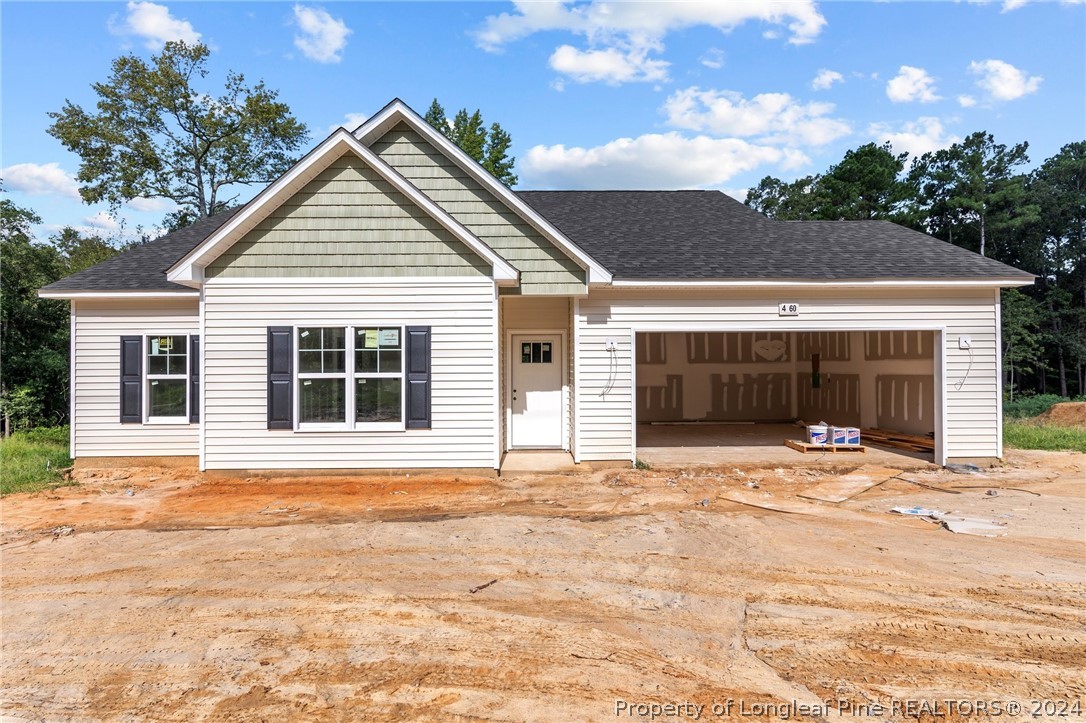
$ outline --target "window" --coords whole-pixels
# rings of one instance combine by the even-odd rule
[[[542,342],[523,342],[521,350],[521,363],[526,364],[548,364],[552,363],[552,352],[550,343]]]
[[[297,332],[298,364],[298,428],[333,428],[338,429],[403,430],[404,409],[403,378],[403,326],[358,326],[354,327],[298,327]]]
[[[188,337],[184,335],[171,335],[169,336],[149,336],[145,338],[146,417],[147,421],[162,420],[188,422]]]

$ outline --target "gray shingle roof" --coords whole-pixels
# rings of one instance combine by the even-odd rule
[[[44,287],[42,291],[125,291],[192,292],[193,289],[167,281],[165,271],[235,215],[241,207],[236,207],[199,221],[181,230],[170,233],[140,245],[85,270],[59,280]]]
[[[811,279],[816,280],[894,278],[938,279],[961,278],[1033,278],[1025,272],[896,224],[883,221],[774,221],[718,191],[525,191],[517,194],[620,279]]]
[[[1033,279],[1028,273],[893,223],[881,221],[818,221],[786,222],[772,220],[718,191],[524,191],[517,194],[574,242],[613,273],[616,279],[736,279],[815,280],[887,278],[932,279]],[[186,292],[192,289],[166,281],[165,271],[236,214],[240,206],[161,237],[43,288],[47,291],[131,291]]]

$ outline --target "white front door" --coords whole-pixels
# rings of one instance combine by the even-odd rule
[[[510,400],[511,410],[510,433],[512,448],[559,448],[563,447],[562,430],[563,401],[562,384],[563,361],[560,335],[536,334],[516,334],[512,336]]]

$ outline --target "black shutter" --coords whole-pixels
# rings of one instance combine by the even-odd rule
[[[200,360],[200,337],[192,334],[189,338],[189,382],[190,386],[189,395],[189,421],[195,423],[200,421],[200,371],[201,367]]]
[[[405,372],[406,416],[405,425],[407,429],[431,429],[431,327],[406,327],[406,359]]]
[[[267,327],[267,361],[268,365],[267,400],[267,429],[293,429],[293,327]]]
[[[121,336],[120,341],[120,393],[119,402],[121,423],[142,423],[143,419],[142,408],[142,336]]]

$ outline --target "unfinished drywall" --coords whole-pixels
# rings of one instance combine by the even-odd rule
[[[789,333],[750,332],[720,333],[642,333],[636,337],[637,379],[637,419],[641,422],[679,421],[781,421],[793,418],[791,340]]]
[[[935,431],[934,332],[894,331],[890,332],[865,332],[759,333],[749,332],[643,333],[636,336],[637,380],[636,409],[639,422],[690,421],[777,421],[799,418],[811,423],[822,421],[838,425],[877,427],[922,434]],[[818,355],[819,376],[815,385],[812,359]],[[883,387],[889,390],[890,400],[883,403]],[[897,402],[908,398],[907,407]]]

